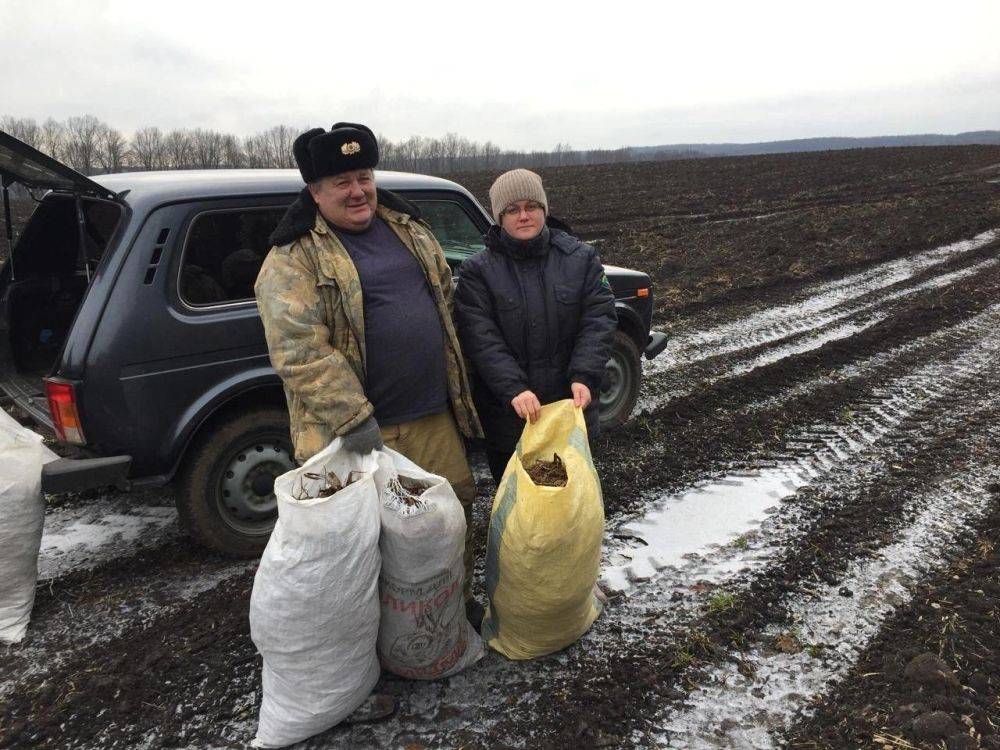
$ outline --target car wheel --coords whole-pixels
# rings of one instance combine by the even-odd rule
[[[602,429],[613,429],[621,426],[628,420],[636,404],[641,383],[642,371],[639,349],[633,339],[625,332],[618,330],[614,333],[612,344],[612,354],[606,365],[600,397],[600,420]]]
[[[176,488],[176,502],[181,524],[195,541],[211,549],[233,557],[255,557],[263,551],[277,517],[277,505],[273,487],[275,478],[296,466],[289,431],[289,418],[286,410],[278,407],[263,406],[253,408],[223,421],[200,435],[191,449]]]

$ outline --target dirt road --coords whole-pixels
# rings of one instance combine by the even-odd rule
[[[1000,228],[978,225],[916,249],[888,248],[883,256],[802,282],[771,283],[752,297],[735,292],[660,319],[672,336],[667,352],[646,367],[645,388],[634,420],[595,445],[608,516],[603,581],[613,597],[605,613],[580,643],[562,653],[530,663],[513,663],[491,652],[473,669],[449,680],[423,684],[385,677],[381,688],[400,697],[398,714],[381,724],[335,728],[302,747],[536,747],[821,748],[1000,747],[1000,412]],[[254,566],[211,557],[180,537],[169,496],[96,494],[49,506],[40,567],[43,576],[28,640],[0,652],[0,747],[245,747],[253,736],[260,697],[260,661],[249,639],[247,613]],[[483,536],[492,486],[482,465],[478,533]]]

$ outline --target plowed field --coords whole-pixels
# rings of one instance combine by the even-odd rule
[[[553,211],[601,249],[604,261],[648,271],[654,280],[657,327],[670,333],[668,349],[646,365],[643,393],[632,421],[594,446],[608,513],[602,579],[612,599],[583,640],[559,654],[530,662],[511,662],[493,652],[468,671],[444,681],[415,682],[384,676],[379,690],[399,696],[399,709],[388,721],[337,727],[301,745],[307,748],[551,747],[784,748],[1000,748],[1000,231],[1000,147],[873,150],[551,169],[543,173]],[[189,544],[178,530],[169,494],[108,492],[53,500],[47,513],[34,618],[25,642],[0,650],[0,748],[246,747],[253,737],[260,700],[260,660],[250,640],[247,616],[255,565],[216,558]],[[493,486],[478,456],[477,536],[483,541]],[[465,175],[458,178],[482,198],[493,175]]]

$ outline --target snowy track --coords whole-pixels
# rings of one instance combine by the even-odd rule
[[[775,432],[754,439],[726,436],[724,461],[703,462],[694,451],[683,482],[661,481],[643,489],[639,513],[609,511],[603,577],[615,598],[579,646],[533,663],[510,662],[491,652],[475,669],[444,682],[417,683],[388,679],[381,688],[400,697],[398,713],[385,723],[338,728],[303,745],[308,748],[551,746],[548,731],[567,715],[588,717],[583,687],[599,677],[609,682],[599,693],[612,702],[639,664],[651,665],[641,718],[628,713],[633,732],[609,737],[572,725],[578,746],[775,747],[812,698],[835,687],[896,607],[906,604],[916,583],[948,561],[948,551],[991,506],[987,487],[1000,478],[981,448],[1000,439],[1000,304],[1000,232],[994,231],[792,293],[785,302],[741,316],[676,323],[668,349],[647,370],[641,406],[655,427],[675,400],[687,399],[690,417],[678,423],[710,447],[718,435],[710,387],[754,382],[754,396],[733,407]],[[144,497],[110,496],[51,508],[45,520],[38,605],[26,643],[0,651],[0,697],[25,715],[78,683],[88,690],[88,655],[98,648],[146,665],[148,652],[159,653],[172,678],[161,699],[125,712],[109,704],[110,722],[59,747],[241,747],[252,736],[259,697],[259,668],[244,625],[252,564],[222,560],[194,548],[180,535],[168,496]],[[688,662],[688,644],[708,636],[729,607],[746,606],[760,621],[736,648],[707,647]],[[626,456],[635,474],[653,473],[665,457],[662,443],[616,443],[612,434],[603,469]],[[213,628],[186,657],[166,640],[178,629],[197,628],[202,615]],[[943,296],[958,310],[938,323],[925,319]],[[919,331],[909,335],[908,315],[923,310]],[[799,417],[803,403],[828,407]],[[775,380],[753,378],[771,367]],[[33,746],[27,728],[19,746]],[[751,611],[757,597],[767,606]]]
[[[1000,263],[996,256],[967,262],[965,257],[1000,240],[1000,230],[989,230],[972,239],[943,246],[909,258],[892,261],[860,274],[803,290],[798,301],[769,308],[705,330],[686,331],[683,325],[671,332],[670,342],[660,356],[644,363],[645,393],[637,403],[636,412],[655,409],[671,399],[689,392],[695,383],[701,385],[725,378],[732,378],[792,356],[817,349],[829,342],[851,337],[875,325],[915,296],[957,284]]]
[[[663,732],[660,745],[669,748],[775,748],[773,733],[786,729],[808,700],[828,690],[850,667],[894,608],[908,601],[913,584],[943,562],[942,552],[948,549],[959,532],[984,513],[990,501],[986,485],[1000,477],[996,467],[974,467],[972,484],[966,474],[933,488],[912,503],[918,513],[913,523],[903,530],[898,541],[879,550],[876,556],[853,563],[844,577],[835,584],[818,586],[805,596],[791,598],[787,603],[792,627],[772,627],[763,634],[762,642],[750,649],[732,655],[733,661],[712,672],[681,709],[667,713],[659,722]]]

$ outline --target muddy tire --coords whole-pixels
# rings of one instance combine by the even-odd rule
[[[625,332],[618,330],[614,334],[612,344],[612,354],[606,366],[600,397],[600,419],[602,430],[615,429],[625,424],[634,409],[641,385],[642,369],[639,349],[633,339]]]
[[[176,502],[181,525],[197,543],[228,556],[243,558],[257,557],[264,549],[277,516],[276,501],[273,490],[273,479],[295,466],[289,431],[289,419],[286,409],[262,405],[229,417],[202,432],[192,446],[176,485]]]

